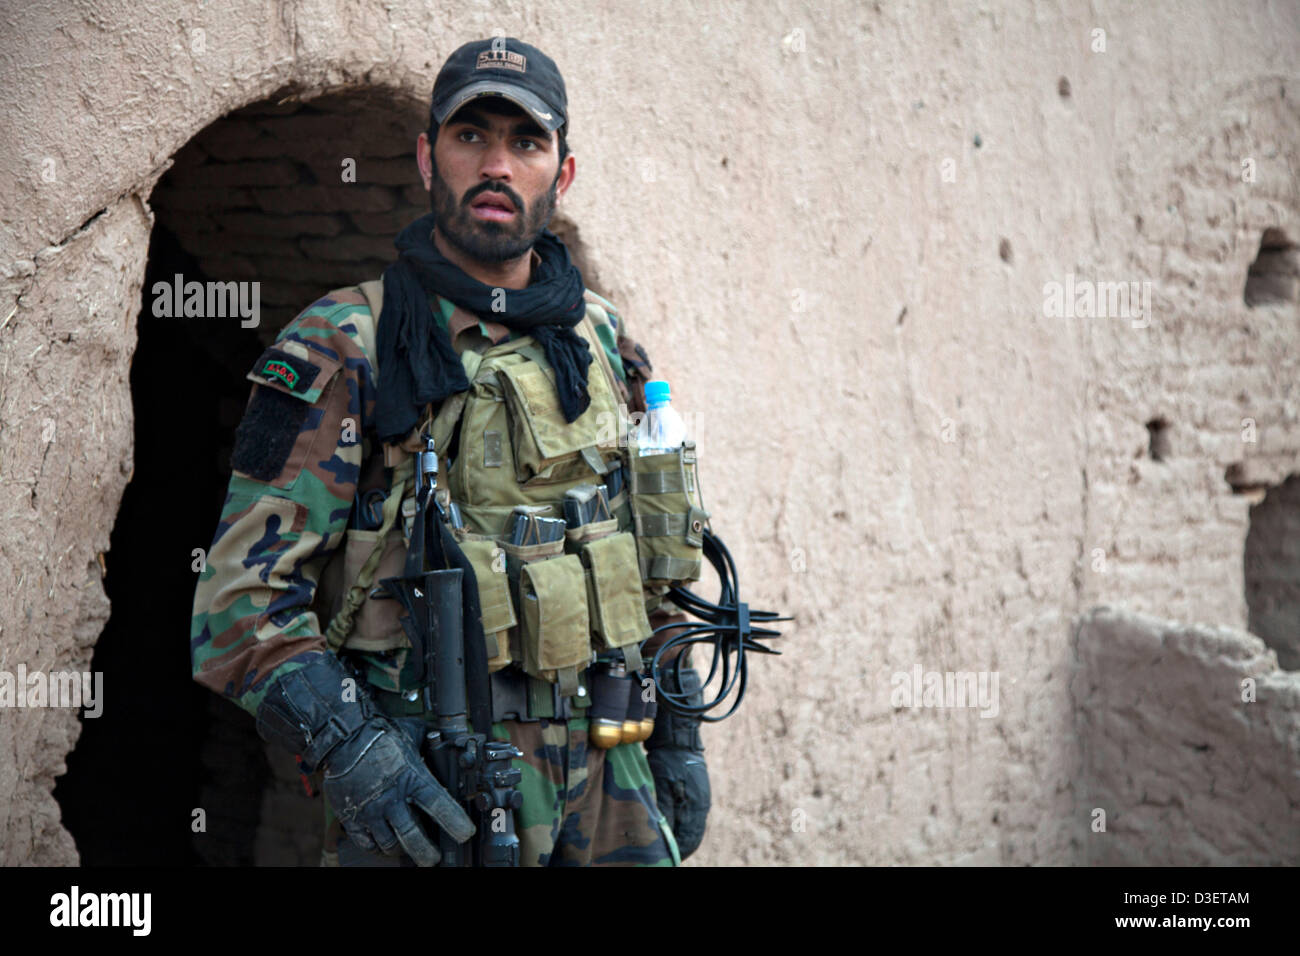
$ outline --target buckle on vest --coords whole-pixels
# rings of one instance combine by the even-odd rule
[[[409,542],[417,509],[415,497],[411,496],[403,499],[401,503],[401,510],[403,525],[403,534],[405,539]]]

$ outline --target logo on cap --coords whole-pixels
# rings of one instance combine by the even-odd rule
[[[475,69],[493,68],[502,69],[511,69],[522,73],[526,71],[526,58],[521,54],[502,49],[494,49],[479,53]]]

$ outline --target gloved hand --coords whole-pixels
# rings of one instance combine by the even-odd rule
[[[654,780],[658,805],[673,831],[683,861],[697,849],[704,835],[711,797],[707,768],[703,756],[703,747],[699,732],[700,718],[675,714],[662,701],[658,708],[653,733],[645,743],[647,758]],[[682,691],[689,694],[688,702],[696,704],[702,703],[701,681],[695,669],[683,668],[681,672]]]
[[[305,666],[278,679],[267,692],[256,717],[259,735],[301,756],[302,769],[309,774],[322,765],[325,771],[323,790],[345,832],[363,851],[393,854],[403,849],[420,866],[433,866],[440,860],[440,853],[422,829],[409,805],[416,805],[461,844],[476,832],[468,815],[431,774],[411,743],[394,723],[378,711],[360,686],[345,699],[343,679],[351,677],[334,654],[325,652]]]

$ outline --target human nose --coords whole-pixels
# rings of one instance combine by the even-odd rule
[[[498,180],[511,181],[511,168],[508,144],[502,139],[488,145],[480,167],[480,175],[485,180]]]

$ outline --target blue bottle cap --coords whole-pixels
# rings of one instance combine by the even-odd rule
[[[670,399],[670,384],[664,380],[650,380],[645,385],[645,396],[647,407],[653,407],[669,403]]]

